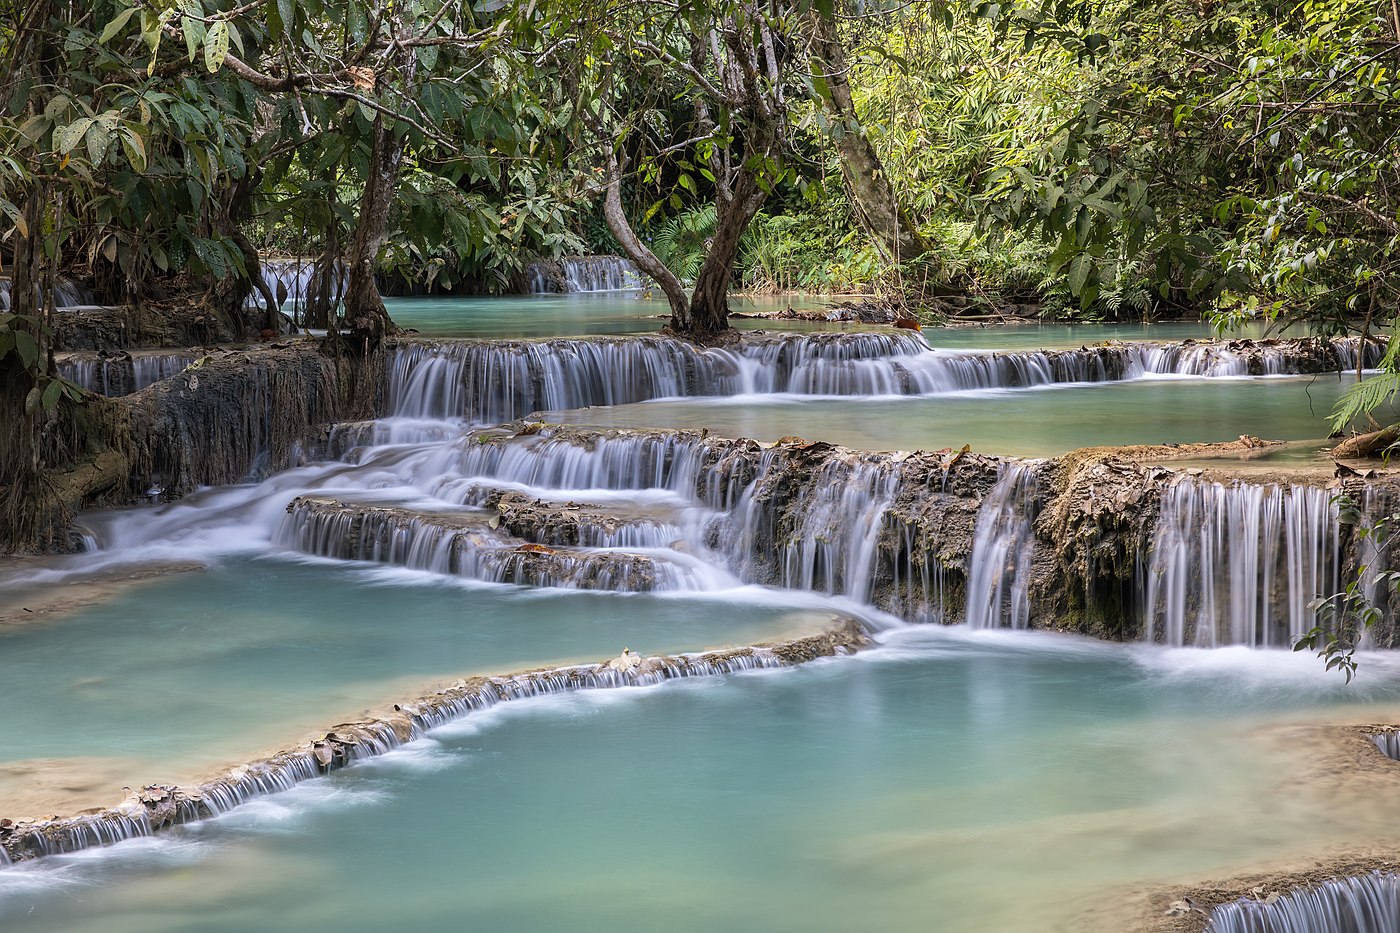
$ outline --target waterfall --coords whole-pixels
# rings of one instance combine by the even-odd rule
[[[57,365],[59,374],[88,390],[110,397],[127,395],[182,372],[197,357],[190,353],[171,353],[167,354],[135,354],[123,358],[105,359],[94,357],[74,357],[58,360]]]
[[[550,268],[543,262],[535,262],[526,266],[525,271],[527,294],[550,294],[559,291],[556,277],[551,272]]]
[[[486,430],[435,446],[370,454],[362,467],[368,500],[364,505],[306,495],[293,501],[273,538],[279,545],[323,557],[381,562],[490,582],[535,586],[624,590],[714,590],[752,583],[844,595],[861,602],[890,602],[883,588],[890,578],[890,563],[899,559],[881,540],[892,528],[885,522],[907,462],[891,455],[859,455],[827,446],[770,448],[691,433],[598,434],[570,431],[509,436]],[[410,508],[385,506],[377,489],[406,485],[436,504]],[[350,474],[336,473],[336,494],[349,490]]]
[[[1400,731],[1389,731],[1371,735],[1371,739],[1377,747],[1385,756],[1394,760],[1400,761]]]
[[[55,308],[60,309],[90,306],[95,305],[95,297],[91,291],[79,283],[67,278],[59,277],[54,285]],[[8,311],[11,307],[11,297],[12,281],[8,277],[0,279],[0,311]]]
[[[773,576],[786,588],[845,595],[861,602],[869,602],[878,558],[878,543],[885,515],[897,491],[899,472],[887,458],[868,458],[854,463],[841,459],[828,460],[814,471],[779,512],[768,499],[758,496],[775,461],[770,458],[753,483],[746,489],[719,537],[739,544],[743,551],[730,555],[749,580]],[[755,544],[771,539],[778,548],[775,554]],[[766,566],[776,557],[777,567]]]
[[[293,501],[274,542],[322,557],[378,562],[488,582],[526,586],[634,592],[714,589],[715,578],[702,564],[677,553],[668,560],[663,545],[639,554],[612,548],[552,546],[512,537],[491,527],[486,516],[416,514],[402,509],[348,504],[340,501],[302,498]],[[640,532],[633,540],[646,540]]]
[[[735,394],[739,388],[738,364],[732,352],[701,350],[686,342],[657,337],[624,339],[525,341],[437,344],[412,344],[399,348],[391,362],[388,394],[390,411],[394,416],[436,419],[462,417],[477,423],[502,423],[537,411],[620,404],[674,396]]]
[[[284,309],[304,304],[315,288],[316,259],[298,257],[289,259],[266,258],[261,260],[261,269],[264,280],[274,297],[279,296],[279,289],[285,296]],[[348,283],[348,271],[343,263],[338,260],[332,266],[331,298],[333,302],[341,301]],[[265,305],[261,295],[254,290],[246,299],[245,306],[251,309],[262,309]]]
[[[1175,646],[1239,644],[1263,648],[1287,647],[1316,623],[1316,613],[1307,607],[1315,597],[1337,592],[1340,587],[1340,528],[1336,506],[1328,489],[1297,485],[1291,487],[1238,483],[1228,486],[1185,478],[1164,490],[1160,513],[1146,560],[1144,632],[1149,640]]]
[[[1244,899],[1220,906],[1213,911],[1206,928],[1209,933],[1317,933],[1321,931],[1337,931],[1341,933],[1392,933],[1400,928],[1400,877],[1392,873],[1373,872],[1359,877],[1334,879],[1315,886],[1300,889],[1267,901]]]
[[[1033,525],[1036,513],[1037,482],[1034,471],[1024,463],[1006,462],[1001,465],[997,482],[979,509],[967,582],[967,624],[976,629],[1003,627],[1022,629],[1029,626],[1029,588],[1034,541]]]
[[[979,353],[931,349],[921,336],[904,330],[853,334],[748,335],[737,348],[698,348],[687,342],[658,337],[436,343],[414,342],[399,345],[390,366],[389,410],[397,416],[424,418],[464,417],[477,423],[498,423],[541,411],[632,403],[667,397],[789,394],[808,396],[902,396],[1079,383],[1101,383],[1166,374],[1208,376],[1335,371],[1362,349],[1358,340],[1340,338],[1329,345],[1300,342],[1237,349],[1234,344],[1138,345],[1122,344],[1074,350]],[[1366,345],[1367,359],[1377,357],[1381,349],[1375,343]]]
[[[647,287],[647,280],[630,259],[608,255],[566,257],[559,262],[567,292],[608,292],[638,290]],[[531,286],[533,291],[534,283],[532,278]]]

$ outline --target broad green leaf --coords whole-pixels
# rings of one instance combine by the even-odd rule
[[[139,135],[130,130],[124,130],[120,136],[121,141],[131,167],[138,173],[145,173],[147,165],[147,159],[144,141]]]
[[[217,72],[222,66],[228,54],[229,48],[229,28],[226,21],[221,20],[210,26],[205,40],[204,55],[206,69],[211,73]]]
[[[39,347],[33,335],[23,330],[15,330],[15,347],[24,368],[29,369],[35,365],[39,356]]]
[[[84,117],[70,124],[56,129],[54,136],[55,149],[62,154],[67,154],[77,147],[90,127],[95,121],[90,117]]]
[[[124,29],[134,14],[138,11],[138,7],[132,6],[119,13],[103,30],[99,37],[99,44],[106,44]]]
[[[182,29],[186,45],[189,62],[194,62],[201,46],[205,40],[207,31],[202,19],[198,18],[203,16],[203,9],[200,0],[184,0],[182,7],[185,14],[182,23]]]
[[[43,392],[42,397],[41,404],[44,410],[51,412],[56,409],[63,387],[60,381],[54,379],[49,381]]]

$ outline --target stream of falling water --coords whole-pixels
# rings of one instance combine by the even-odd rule
[[[464,920],[510,928],[654,929],[659,915],[674,929],[842,930],[873,922],[885,929],[1024,930],[1063,928],[1092,891],[1220,867],[1379,830],[1310,796],[1284,820],[1267,813],[1297,756],[1245,737],[1277,715],[1347,702],[1349,696],[1297,656],[1180,653],[1177,645],[1279,647],[1311,623],[1306,600],[1338,580],[1336,511],[1321,489],[1180,482],[1166,492],[1155,539],[1141,560],[1153,646],[1112,647],[994,630],[1029,626],[1030,563],[1039,493],[1033,464],[1005,462],[978,507],[966,568],[967,628],[910,636],[898,617],[874,608],[878,568],[891,569],[889,610],[945,622],[944,568],[913,560],[913,533],[891,524],[899,498],[934,493],[904,488],[900,457],[856,453],[825,461],[790,488],[804,444],[758,450],[703,435],[507,434],[472,428],[549,408],[612,405],[677,396],[905,396],[1178,375],[1207,378],[1289,372],[1285,353],[1155,347],[992,354],[934,352],[915,334],[765,338],[735,351],[701,351],[663,339],[405,346],[389,372],[389,420],[344,435],[344,459],[294,468],[257,485],[209,489],[157,509],[94,514],[88,523],[100,550],[81,559],[85,568],[195,558],[215,565],[167,622],[122,639],[135,670],[164,658],[229,707],[227,732],[326,692],[339,676],[362,677],[354,703],[381,696],[389,671],[450,673],[469,657],[515,664],[557,638],[542,626],[523,647],[507,629],[534,623],[520,587],[556,616],[602,626],[570,651],[614,654],[626,640],[707,629],[737,640],[834,612],[858,617],[886,642],[867,663],[820,664],[785,675],[740,676],[723,685],[642,691],[656,702],[606,698],[539,702],[505,730],[475,716],[390,756],[155,840],[135,840],[110,859],[81,854],[0,873],[0,917],[30,929],[195,929],[226,929],[439,927]],[[334,579],[353,598],[299,630],[283,620],[313,611],[287,594],[259,620],[241,619],[238,584],[207,585],[223,568],[249,572],[254,590],[266,564],[316,574],[388,573],[398,586],[432,588],[439,605]],[[35,728],[24,762],[45,758],[39,737],[50,730],[100,754],[69,694],[122,695],[77,675],[55,680],[53,727]],[[163,717],[157,703],[129,730],[150,729],[153,744],[197,741],[189,715]],[[32,671],[76,673],[61,644],[23,636]],[[462,620],[508,603],[481,652],[462,652]],[[298,684],[240,711],[235,698],[252,672]],[[1387,660],[1372,660],[1371,700],[1400,701],[1400,677]],[[175,707],[194,688],[186,676],[161,699]],[[1338,343],[1331,350],[1343,365],[1367,350]],[[73,881],[87,894],[79,906],[59,893]],[[176,634],[179,620],[197,620],[193,639]],[[522,515],[545,506],[549,520],[530,525]],[[223,612],[191,611],[200,593]],[[35,579],[66,580],[62,563]],[[279,637],[314,650],[286,653]],[[193,865],[188,879],[160,868]]]

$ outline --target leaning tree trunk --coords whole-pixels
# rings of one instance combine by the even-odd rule
[[[345,322],[349,337],[364,347],[373,347],[395,330],[374,279],[374,267],[387,230],[389,214],[401,170],[404,153],[403,142],[386,126],[381,115],[375,119],[369,168],[360,203],[359,216],[347,258],[348,280],[345,296]]]
[[[831,126],[831,138],[839,156],[843,178],[862,224],[886,258],[896,264],[933,252],[931,244],[918,233],[905,208],[899,205],[882,161],[870,142],[856,113],[849,82],[849,68],[837,32],[834,18],[814,10],[811,14],[813,72],[825,82],[824,92],[819,95]]]
[[[673,315],[672,329],[700,342],[713,342],[728,331],[728,293],[742,236],[766,199],[753,172],[746,168],[740,170],[729,196],[720,198],[717,205],[715,229],[696,280],[689,311],[689,320],[682,325]]]
[[[626,215],[621,198],[621,171],[615,151],[608,149],[607,183],[604,200],[604,215],[607,225],[624,252],[640,270],[656,281],[666,296],[672,312],[672,328],[679,333],[690,325],[690,302],[679,279],[636,235]],[[677,322],[685,322],[683,327]]]

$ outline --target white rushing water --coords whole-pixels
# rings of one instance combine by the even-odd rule
[[[1400,878],[1392,873],[1373,872],[1359,877],[1337,879],[1281,895],[1269,902],[1246,899],[1215,909],[1207,926],[1208,933],[1322,933],[1329,930],[1338,933],[1392,933],[1400,928]]]
[[[566,257],[557,261],[559,279],[542,263],[533,263],[526,268],[526,285],[530,294],[546,294],[562,290],[571,293],[602,293],[634,291],[647,287],[648,280],[629,258],[608,255]]]
[[[997,484],[988,495],[978,514],[968,578],[967,624],[974,629],[1005,627],[1022,630],[1030,625],[1029,589],[1034,541],[1033,527],[1037,487],[1034,472],[1024,464],[1009,462],[1002,466]]]
[[[281,302],[283,310],[290,311],[293,307],[305,304],[318,287],[316,279],[316,259],[307,257],[286,258],[269,258],[261,260],[261,269],[264,280],[273,296]],[[336,261],[328,272],[331,277],[329,294],[333,303],[339,301],[343,296],[348,283],[348,271],[342,262]],[[265,302],[261,294],[254,290],[247,298],[245,303],[248,308],[264,308]]]
[[[494,424],[539,411],[575,409],[681,397],[790,397],[925,396],[964,392],[1173,377],[1213,378],[1250,375],[1248,360],[1253,360],[1259,375],[1298,373],[1318,364],[1289,345],[1259,345],[1246,352],[1224,342],[1186,345],[1122,344],[1058,351],[971,352],[932,349],[916,332],[886,331],[875,333],[748,336],[738,348],[697,348],[691,343],[660,337],[410,344],[399,349],[391,364],[391,396],[396,414],[421,417],[463,417],[479,423]],[[1362,346],[1357,338],[1338,338],[1323,345],[1332,370],[1352,370]],[[1364,350],[1367,365],[1377,361],[1382,348],[1370,343]]]
[[[1331,490],[1311,486],[1237,483],[1229,486],[1185,478],[1166,489],[1150,550],[1143,563],[1146,614],[1143,625],[1148,639],[1175,646],[1190,645],[1205,647],[1233,644],[1264,648],[1285,648],[1316,624],[1318,614],[1308,606],[1314,598],[1339,592],[1341,583],[1340,526]]]
[[[961,516],[971,530],[965,562],[933,560],[908,514],[948,490],[950,465],[911,478],[904,456],[865,454],[796,441],[765,449],[702,435],[473,430],[470,423],[503,422],[540,409],[695,394],[900,395],[1135,378],[1167,372],[1207,378],[1241,374],[1243,351],[1215,348],[1155,357],[1144,348],[998,354],[932,352],[916,334],[760,340],[735,350],[699,350],[665,339],[404,346],[391,363],[385,421],[347,428],[332,443],[345,459],[302,466],[247,486],[206,489],[162,508],[94,515],[87,566],[253,554],[315,568],[350,560],[359,572],[451,578],[453,622],[480,612],[481,593],[507,586],[665,594],[668,606],[728,593],[732,600],[696,612],[743,614],[745,600],[846,612],[885,632],[866,663],[815,666],[786,678],[748,675],[779,664],[773,653],[687,658],[642,673],[579,665],[499,680],[427,710],[410,709],[411,733],[380,729],[334,750],[349,762],[399,749],[406,761],[454,729],[456,718],[514,699],[748,671],[741,703],[697,688],[708,708],[697,718],[692,697],[646,728],[569,706],[568,728],[585,732],[576,748],[563,730],[521,744],[556,756],[527,762],[468,743],[434,780],[395,778],[378,802],[394,816],[369,839],[355,836],[359,820],[330,820],[282,837],[343,893],[328,912],[338,928],[368,929],[395,922],[357,903],[367,878],[400,870],[398,828],[428,818],[454,856],[429,855],[434,891],[472,884],[483,924],[545,930],[578,913],[580,896],[609,929],[647,929],[659,914],[601,889],[586,865],[539,862],[583,854],[606,880],[702,849],[703,865],[677,861],[674,881],[643,876],[637,890],[658,889],[657,908],[685,913],[676,894],[705,881],[695,905],[782,902],[756,928],[850,929],[876,911],[882,929],[922,929],[935,914],[952,930],[1034,930],[1061,887],[1139,882],[1315,840],[1326,820],[1298,818],[1281,830],[1258,804],[1260,757],[1214,720],[1217,709],[1308,708],[1296,695],[1302,657],[1171,651],[1155,645],[1110,646],[984,630],[1029,628],[1039,499],[1036,464],[1008,461],[978,477]],[[1168,488],[1143,569],[1149,639],[1169,645],[1281,647],[1312,622],[1307,601],[1339,582],[1339,520],[1325,489],[1183,481]],[[311,751],[209,783],[176,814],[189,838],[232,832],[218,817],[270,793],[355,786],[373,766],[326,780]],[[150,836],[150,818],[140,810],[94,816],[43,843],[50,854]],[[277,889],[275,902],[231,919],[261,929],[306,927],[307,882],[267,877],[249,889]],[[619,798],[571,812],[610,812],[612,824],[569,833],[568,811],[532,826],[533,814],[582,784],[616,791]],[[909,619],[948,621],[948,584],[965,588],[967,627],[900,647],[905,629],[871,602]],[[1269,906],[1309,924],[1377,898],[1344,887],[1322,896]],[[527,854],[526,869],[499,890],[544,889],[527,903],[491,892],[501,863]],[[1250,904],[1220,910],[1214,928],[1229,932],[1317,927],[1253,926]],[[740,857],[748,874],[781,865],[751,889],[717,869]],[[40,923],[57,930],[76,907],[43,900]],[[687,844],[638,846],[637,839],[660,824]],[[685,799],[640,808],[639,798],[683,786]],[[414,626],[422,620],[366,611],[376,627]],[[584,594],[567,593],[581,626],[590,622]],[[405,830],[412,856],[437,836]],[[551,525],[521,519],[531,508],[549,512]],[[351,665],[328,647],[319,663]],[[333,633],[363,654],[362,637]],[[1040,887],[1024,882],[1047,870],[1054,878]],[[439,903],[415,887],[415,904]],[[585,878],[571,893],[560,879]]]
[[[129,354],[120,358],[106,359],[88,356],[59,360],[57,366],[60,375],[91,391],[110,397],[127,395],[181,372],[197,358],[192,352],[174,353],[147,353]]]
[[[59,278],[54,284],[52,298],[57,309],[80,307],[93,305],[95,300],[91,291],[82,285],[69,279]],[[0,311],[8,311],[11,307],[11,297],[12,281],[7,277],[0,277]]]

